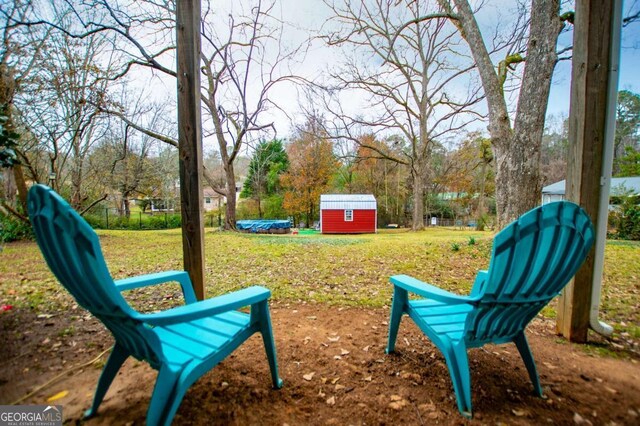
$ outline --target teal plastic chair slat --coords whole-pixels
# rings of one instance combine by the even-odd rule
[[[525,336],[525,327],[551,299],[559,294],[585,260],[594,240],[593,226],[587,214],[578,205],[564,201],[545,205],[529,211],[496,235],[488,271],[479,271],[469,296],[458,296],[406,275],[391,276],[394,289],[388,340],[387,353],[394,352],[399,325],[403,314],[408,314],[442,352],[448,366],[460,413],[467,418],[472,416],[470,375],[467,354],[467,348],[479,347],[487,343],[515,343],[526,367],[536,393],[543,396],[534,360]],[[418,294],[426,299],[409,300],[408,293]]]
[[[131,356],[148,363],[159,372],[147,413],[147,425],[170,425],[186,391],[200,377],[214,367],[254,333],[258,332],[262,335],[274,387],[279,388],[283,385],[278,373],[276,352],[268,306],[269,290],[263,287],[255,286],[204,301],[197,302],[188,274],[183,271],[169,271],[114,281],[107,268],[97,236],[91,227],[55,192],[43,185],[35,185],[29,190],[28,209],[38,244],[49,267],[62,284],[82,306],[103,322],[114,336],[115,344],[99,380],[91,408],[84,415],[88,417],[95,415],[111,383],[125,360]],[[186,305],[153,314],[143,314],[132,309],[121,295],[122,291],[176,281],[181,285]],[[250,315],[236,310],[245,306],[251,306]]]

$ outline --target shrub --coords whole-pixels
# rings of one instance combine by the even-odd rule
[[[626,205],[619,216],[617,234],[618,238],[630,240],[640,240],[640,205]]]
[[[181,226],[181,215],[177,214],[174,214],[167,217],[168,228],[180,228]]]
[[[467,243],[471,246],[476,244],[476,241],[474,237],[469,237],[469,242]]]
[[[451,246],[452,251],[456,252],[460,250],[460,244],[458,243],[452,243]]]
[[[95,229],[101,229],[105,228],[104,219],[97,215],[93,214],[87,214],[83,216],[83,217],[90,226]]]
[[[146,229],[164,229],[167,227],[168,223],[168,217],[166,222],[165,220],[165,216],[163,215],[158,215],[156,216],[150,216],[147,220],[143,222],[143,227]]]
[[[33,239],[33,231],[30,223],[25,222],[12,216],[0,214],[0,243],[4,243],[14,241],[28,239]]]

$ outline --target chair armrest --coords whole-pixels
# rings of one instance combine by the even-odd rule
[[[136,318],[151,325],[161,326],[184,322],[211,316],[261,302],[266,300],[270,297],[271,293],[269,289],[259,286],[253,286],[248,288],[191,304],[170,309],[162,312],[149,314],[137,314]]]
[[[437,287],[423,282],[415,278],[405,275],[395,275],[390,278],[390,282],[399,287],[407,291],[421,296],[427,298],[451,304],[474,303],[477,299],[467,296],[460,296]]]
[[[183,294],[186,304],[190,304],[197,301],[190,278],[187,272],[183,271],[168,271],[164,272],[156,273],[121,279],[115,281],[116,288],[120,291],[124,291],[154,285],[171,282],[178,282],[181,286]]]

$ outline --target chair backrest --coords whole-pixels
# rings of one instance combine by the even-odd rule
[[[478,282],[472,292],[481,296],[478,306],[467,318],[465,338],[469,344],[480,344],[493,341],[509,340],[522,330],[549,301],[558,294],[575,274],[586,258],[594,239],[593,225],[585,211],[574,203],[562,201],[544,205],[527,212],[496,235],[486,280]]]
[[[35,185],[29,190],[28,201],[29,215],[39,247],[51,271],[82,307],[89,311],[105,324],[114,335],[116,341],[127,349],[135,358],[148,360],[153,366],[160,365],[156,350],[159,346],[156,336],[142,323],[132,317],[133,311],[116,288],[105,262],[97,235],[84,219],[73,210],[66,201],[51,189],[43,185]]]

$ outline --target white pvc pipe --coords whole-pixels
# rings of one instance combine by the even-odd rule
[[[599,334],[610,336],[613,331],[612,327],[598,319],[601,299],[605,246],[608,221],[609,201],[614,151],[614,145],[619,74],[622,14],[622,0],[613,0],[613,20],[611,29],[610,48],[610,65],[608,73],[608,86],[605,137],[603,151],[603,161],[601,181],[601,189],[599,203],[598,222],[596,231],[594,267],[592,287],[592,293],[590,313],[590,327]]]

